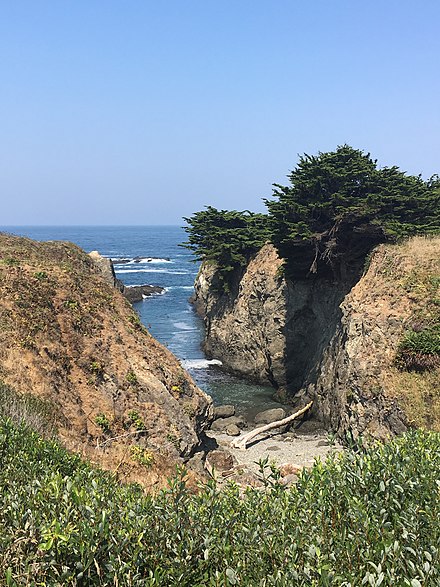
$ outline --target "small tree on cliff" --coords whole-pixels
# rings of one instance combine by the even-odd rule
[[[409,176],[395,167],[378,169],[376,161],[368,154],[344,144],[332,152],[320,153],[316,156],[305,155],[301,157],[297,166],[289,175],[290,186],[274,185],[274,200],[265,200],[269,210],[271,237],[281,256],[285,259],[288,273],[301,276],[310,273],[340,275],[351,269],[358,269],[368,252],[378,243],[416,234],[432,234],[440,231],[440,184],[437,176],[426,182],[419,176]]]
[[[267,216],[246,211],[245,212],[220,210],[208,205],[205,210],[197,212],[190,218],[184,218],[188,225],[184,229],[189,235],[187,242],[181,245],[193,251],[199,260],[215,262],[219,268],[218,275],[222,283],[226,286],[232,274],[237,268],[245,266],[254,252],[258,251],[269,237],[267,225]]]

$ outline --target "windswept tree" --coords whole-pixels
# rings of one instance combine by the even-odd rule
[[[192,216],[184,219],[188,225],[184,229],[188,234],[188,241],[182,245],[191,250],[199,260],[215,262],[219,269],[218,274],[225,287],[235,270],[246,265],[251,255],[260,249],[263,244],[270,238],[267,225],[267,216],[246,211],[245,212],[220,210],[208,205],[205,210],[197,212]]]
[[[274,185],[273,200],[265,200],[269,210],[271,237],[280,254],[286,261],[287,272],[294,277],[312,274],[343,276],[351,270],[358,270],[370,250],[379,243],[417,234],[434,234],[440,232],[440,183],[437,176],[426,182],[419,176],[407,175],[395,166],[380,169],[370,155],[344,144],[332,152],[301,156],[297,167],[289,174],[290,186]]]

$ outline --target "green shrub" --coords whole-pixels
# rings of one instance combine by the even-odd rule
[[[139,382],[138,381],[136,374],[131,370],[127,373],[126,378],[127,382],[131,384],[131,385],[135,385]]]
[[[398,366],[407,370],[422,371],[433,369],[440,366],[440,324],[435,324],[434,326],[417,331],[410,331],[405,334],[402,341],[399,346],[396,361]]]
[[[130,421],[138,431],[145,431],[146,427],[144,422],[141,417],[138,411],[134,410],[132,410],[128,413],[128,417]]]
[[[95,417],[94,421],[97,426],[98,426],[106,433],[110,431],[111,425],[109,418],[104,413],[100,413]]]
[[[97,361],[92,361],[89,366],[90,371],[95,375],[97,379],[102,379],[104,375],[104,369],[103,364]]]
[[[440,502],[439,498],[440,434],[413,431],[387,444],[347,453],[303,472],[296,486],[285,490],[270,473],[265,491],[249,488],[244,494],[233,483],[221,491],[214,481],[204,485],[197,495],[185,485],[185,471],[180,469],[167,490],[155,496],[146,496],[137,485],[120,486],[112,475],[94,469],[53,442],[45,441],[27,428],[4,419],[0,428],[0,585],[96,585],[190,587],[239,585],[246,587],[323,587],[328,586],[437,587],[440,583]]]
[[[145,448],[136,445],[130,446],[130,455],[132,460],[142,465],[148,469],[153,465],[155,461],[153,453]]]

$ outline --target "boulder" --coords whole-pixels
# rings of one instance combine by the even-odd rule
[[[205,474],[205,453],[201,452],[196,452],[190,459],[186,461],[186,466],[193,471],[201,475]]]
[[[297,482],[298,478],[299,477],[295,474],[289,474],[281,478],[280,483],[283,487],[288,487],[292,485]]]
[[[237,425],[233,424],[229,424],[231,425],[228,425],[225,431],[228,436],[239,436],[240,434],[240,430]]]
[[[302,467],[294,464],[292,463],[286,463],[280,466],[280,473],[281,477],[285,477],[289,475],[299,475],[302,469]]]
[[[227,418],[219,418],[213,422],[211,426],[211,430],[219,432],[227,431],[226,430],[230,425],[234,425],[239,428],[243,428],[246,426],[246,422],[242,416],[232,416]]]
[[[235,407],[232,405],[222,405],[214,407],[214,420],[221,418],[227,418],[235,415]]]
[[[208,472],[214,477],[215,472],[220,473],[230,470],[238,463],[232,454],[226,451],[222,450],[213,450],[208,453],[206,457],[205,463],[205,467]]]
[[[286,411],[282,408],[273,408],[257,413],[254,419],[254,422],[259,425],[268,424],[282,419],[286,417]]]

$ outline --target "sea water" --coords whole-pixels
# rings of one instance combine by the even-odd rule
[[[259,411],[280,405],[272,400],[274,390],[270,387],[256,385],[231,375],[224,371],[218,361],[206,359],[201,347],[204,335],[203,321],[196,313],[189,300],[194,291],[193,286],[199,267],[191,252],[179,245],[186,240],[186,232],[179,226],[122,226],[40,227],[0,227],[0,230],[42,241],[51,240],[61,240],[73,242],[88,252],[96,250],[104,256],[112,258],[117,277],[127,285],[157,285],[164,288],[163,294],[151,296],[134,305],[142,322],[154,337],[167,347],[190,373],[198,385],[212,397],[215,404],[231,403],[236,406],[238,412],[250,419]]]

